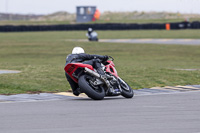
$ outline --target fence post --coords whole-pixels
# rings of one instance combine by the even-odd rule
[[[170,24],[168,22],[166,25],[166,30],[170,30]]]

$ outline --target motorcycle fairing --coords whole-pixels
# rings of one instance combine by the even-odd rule
[[[107,62],[110,64],[106,65],[106,72],[108,72],[114,75],[114,76],[118,78],[119,77],[115,68],[115,66],[113,62],[113,61],[108,60]]]
[[[70,63],[66,65],[64,69],[67,74],[77,83],[78,83],[78,79],[73,76],[75,75],[73,75],[75,71],[79,68],[85,68],[86,67],[92,70],[94,70],[94,69],[91,65],[87,64],[77,63]]]

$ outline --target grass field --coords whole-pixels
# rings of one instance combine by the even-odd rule
[[[35,32],[13,33],[0,33],[0,69],[19,70],[23,72],[16,74],[0,74],[0,94],[32,93],[43,92],[57,92],[70,90],[70,88],[65,78],[64,72],[65,58],[71,51],[73,47],[80,46],[84,48],[87,53],[92,54],[110,55],[114,57],[117,70],[120,76],[129,83],[132,88],[136,89],[149,87],[171,85],[169,86],[179,85],[200,84],[200,71],[190,71],[174,70],[177,69],[200,69],[200,46],[167,45],[145,44],[102,43],[98,42],[71,42],[65,40],[68,39],[81,39],[85,38],[85,31],[71,31],[67,32]],[[104,39],[125,38],[200,38],[200,30],[188,30],[168,31],[160,30],[162,31],[152,30],[147,31],[98,31],[99,37]]]

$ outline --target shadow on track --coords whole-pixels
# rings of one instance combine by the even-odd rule
[[[79,97],[72,99],[70,100],[81,101],[99,101],[112,100],[119,100],[126,99],[128,98],[120,97],[106,97],[102,100],[94,100],[90,98],[77,98]]]

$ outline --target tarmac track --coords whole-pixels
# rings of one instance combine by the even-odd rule
[[[171,45],[169,44],[185,45],[200,45],[200,39],[101,39],[100,42],[110,42],[115,43],[113,42],[118,43],[141,43],[145,44],[143,43],[148,44],[166,44]]]
[[[128,133],[194,133],[200,133],[200,125],[199,127],[200,119],[200,91],[184,91],[186,92],[168,93],[157,93],[141,94],[137,92],[136,96],[131,99],[126,99],[122,97],[112,97],[99,101],[95,101],[88,98],[83,98],[67,96],[63,96],[63,98],[45,100],[6,102],[0,102],[0,133],[64,133],[68,132],[75,133],[100,133],[104,132],[113,133],[119,132]]]
[[[139,43],[144,44],[162,44],[175,45],[173,44],[180,45],[200,45],[200,39],[99,39],[99,42],[115,43],[131,43],[135,44],[133,43],[139,44],[137,43],[141,44]],[[88,42],[88,40],[86,39],[69,39],[65,41],[71,41],[84,42]]]

